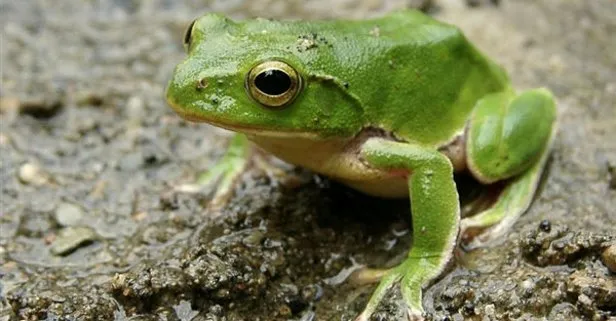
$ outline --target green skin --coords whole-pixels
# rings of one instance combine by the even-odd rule
[[[265,150],[291,163],[306,167],[369,194],[384,197],[411,197],[413,242],[407,258],[398,266],[377,274],[383,275],[379,285],[358,320],[367,320],[390,288],[399,284],[410,320],[422,319],[422,290],[441,274],[451,258],[461,231],[482,230],[482,234],[472,239],[471,247],[481,246],[501,235],[529,207],[540,177],[556,127],[555,101],[547,89],[539,89],[516,93],[503,70],[479,52],[457,28],[435,20],[417,11],[400,11],[377,19],[358,21],[340,20],[318,21],[274,21],[262,19],[235,22],[216,14],[207,14],[196,20],[186,35],[187,58],[177,66],[166,93],[168,102],[178,114],[187,119],[211,124],[238,132],[224,161],[202,178],[204,184],[221,175],[223,195],[230,190],[231,183],[245,165],[248,152],[246,137]],[[283,107],[273,107],[256,100],[248,90],[256,84],[246,81],[252,67],[269,60],[287,63],[302,78],[297,95]],[[466,170],[486,185],[507,179],[506,186],[489,209],[460,221],[460,207],[453,173]]]

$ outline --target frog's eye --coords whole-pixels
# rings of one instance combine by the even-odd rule
[[[188,27],[185,32],[183,43],[184,47],[185,50],[188,51],[190,47],[192,38],[192,30],[195,24],[196,20],[196,19],[192,21]]]
[[[281,61],[273,60],[260,63],[251,69],[247,75],[245,84],[248,94],[255,100],[266,107],[276,108],[283,107],[292,102],[299,92],[301,85],[301,78],[296,70],[288,64]]]

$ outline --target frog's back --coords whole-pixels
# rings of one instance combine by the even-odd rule
[[[382,18],[366,22],[363,27],[371,30],[356,28],[368,44],[356,50],[353,58],[357,63],[353,68],[338,71],[338,75],[354,78],[353,73],[363,73],[354,81],[349,81],[349,90],[360,98],[365,105],[367,122],[372,126],[379,127],[392,132],[400,138],[422,144],[436,145],[445,143],[461,132],[476,101],[488,93],[503,90],[509,83],[507,77],[501,68],[481,55],[456,27],[440,22],[417,11],[401,11]]]
[[[384,52],[385,59],[377,60],[372,72],[381,74],[389,80],[380,84],[375,82],[362,89],[368,105],[369,118],[377,121],[374,125],[391,131],[403,139],[419,143],[436,145],[445,143],[461,132],[476,101],[489,92],[501,91],[507,87],[509,82],[506,75],[502,69],[479,53],[457,27],[442,23],[417,12],[396,13],[380,28],[382,36],[390,35],[385,41],[392,45]],[[405,23],[405,18],[414,22]]]

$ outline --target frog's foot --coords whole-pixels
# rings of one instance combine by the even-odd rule
[[[178,192],[189,193],[198,193],[211,191],[211,200],[208,206],[216,208],[225,204],[233,194],[233,188],[239,177],[247,167],[252,153],[250,143],[244,135],[239,134],[235,134],[231,140],[227,150],[222,159],[216,165],[200,175],[195,183],[179,185],[174,189]]]
[[[531,203],[537,187],[539,183],[542,171],[548,156],[548,151],[546,150],[539,161],[532,166],[528,171],[513,179],[507,182],[507,186],[503,189],[495,203],[489,208],[473,216],[464,218],[461,222],[462,240],[462,247],[466,250],[470,250],[486,246],[490,243],[500,240],[507,231],[528,208]]]
[[[293,165],[285,163],[271,155],[259,149],[255,149],[253,160],[254,166],[272,180],[276,186],[281,186],[292,189],[305,183],[306,179],[292,172]]]
[[[376,310],[378,306],[392,288],[396,286],[400,287],[403,303],[406,309],[406,313],[408,321],[418,321],[423,320],[424,311],[422,305],[422,288],[427,285],[435,276],[435,271],[439,270],[448,259],[449,255],[437,255],[428,257],[409,257],[403,263],[396,267],[388,270],[369,270],[371,277],[381,278],[380,282],[366,306],[359,316],[354,321],[368,321],[370,317]]]

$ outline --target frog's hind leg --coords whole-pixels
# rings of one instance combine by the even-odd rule
[[[517,96],[510,93],[493,94],[478,102],[471,120],[467,145],[469,167],[474,176],[484,183],[491,183],[503,180],[504,187],[492,205],[487,209],[474,216],[463,219],[461,223],[463,241],[471,240],[464,245],[467,250],[484,246],[502,236],[529,207],[541,178],[542,172],[549,155],[549,148],[553,140],[556,128],[555,124],[556,116],[555,104],[551,94],[545,89],[529,90]]]
[[[492,241],[497,240],[507,231],[528,208],[531,203],[540,180],[542,170],[548,157],[547,149],[542,156],[541,160],[534,164],[530,170],[508,182],[508,184],[502,191],[491,207],[473,216],[465,218],[461,221],[462,239],[465,249],[469,250],[484,246]]]

